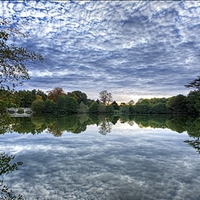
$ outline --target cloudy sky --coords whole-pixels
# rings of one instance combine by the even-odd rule
[[[200,73],[200,1],[194,1],[90,1],[0,1],[0,16],[21,22],[26,18],[29,22],[21,25],[21,30],[30,36],[25,39],[16,41],[16,43],[38,53],[42,54],[45,62],[41,63],[29,64],[28,68],[31,76],[31,80],[25,83],[23,88],[28,89],[40,89],[44,91],[51,90],[56,87],[62,87],[66,93],[75,90],[79,90],[86,93],[90,99],[95,99],[99,98],[99,91],[106,90],[113,94],[113,100],[127,102],[132,99],[169,96],[180,94],[186,94],[190,91],[183,86],[195,79]]]
[[[182,141],[189,139],[187,132],[180,134],[167,129],[155,129],[151,128],[141,129],[137,127],[133,127],[125,123],[122,124],[118,122],[107,135],[102,135],[98,133],[98,127],[95,125],[88,126],[86,131],[80,134],[73,134],[69,132],[64,132],[62,137],[53,137],[53,135],[46,132],[37,135],[27,134],[24,135],[15,133],[0,135],[0,150],[10,155],[16,155],[14,162],[20,161],[24,164],[17,170],[7,176],[4,176],[5,184],[17,194],[21,194],[26,199],[73,200],[71,199],[120,200],[150,200],[154,199],[165,200],[180,200],[185,199],[192,200],[198,200],[200,195],[199,187],[200,181],[199,167],[200,163],[200,158],[198,153],[192,148]]]

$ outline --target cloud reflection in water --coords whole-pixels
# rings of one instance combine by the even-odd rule
[[[27,135],[24,139],[19,135],[12,134],[14,139],[13,142],[9,142],[4,146],[3,140],[0,145],[2,150],[6,150],[12,152],[17,152],[17,159],[22,160],[24,164],[15,174],[15,176],[9,176],[7,181],[9,181],[12,187],[22,194],[24,198],[31,199],[89,199],[109,200],[158,199],[180,200],[185,199],[193,199],[197,200],[200,195],[199,188],[200,179],[199,172],[200,156],[195,153],[193,149],[188,147],[183,141],[188,138],[186,133],[179,135],[175,132],[166,129],[153,129],[149,128],[145,129],[122,129],[121,124],[117,123],[113,128],[112,132],[105,136],[98,134],[98,127],[93,125],[88,127],[84,133],[77,135],[67,133],[58,138],[45,133],[38,135]],[[5,135],[0,137],[6,141]]]

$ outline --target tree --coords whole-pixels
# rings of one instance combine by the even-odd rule
[[[106,112],[109,113],[113,113],[114,112],[114,108],[113,105],[110,105],[106,106]]]
[[[129,105],[123,104],[125,105],[121,105],[120,108],[120,112],[123,114],[128,114],[129,112]]]
[[[134,105],[135,102],[132,100],[131,100],[127,103],[130,105]]]
[[[1,20],[0,23],[0,89],[9,89],[7,90],[14,89],[17,85],[21,85],[26,80],[27,80],[31,79],[26,66],[26,62],[30,61],[39,60],[43,60],[43,57],[39,54],[37,54],[22,47],[19,47],[14,45],[10,45],[11,39],[10,41],[10,37],[17,32],[13,29],[8,29],[9,24],[5,20]]]
[[[185,96],[181,94],[179,94],[179,95],[171,97],[168,102],[168,104],[173,113],[186,113],[188,112],[187,108],[186,104],[187,106],[187,100]]]
[[[82,102],[85,104],[87,103],[87,95],[84,93],[80,91],[75,91],[71,92],[66,93],[70,96],[75,98],[79,104]]]
[[[67,95],[65,95],[61,96],[63,95],[59,96],[58,100],[57,101],[57,111],[60,113],[73,113],[77,112],[78,106],[78,104],[75,98],[71,97]]]
[[[37,99],[33,101],[31,107],[33,110],[34,111],[37,113],[41,113],[45,111],[45,102],[41,99]]]
[[[54,88],[53,90],[49,91],[48,92],[47,98],[54,101],[55,103],[57,101],[59,96],[64,96],[65,94],[62,88],[58,87]]]
[[[90,106],[89,108],[89,112],[92,113],[98,113],[98,109],[99,105],[97,102],[93,102]]]
[[[167,104],[160,102],[158,103],[157,103],[153,105],[152,106],[152,113],[157,114],[167,114],[171,113],[171,111],[167,105]]]
[[[89,112],[89,107],[82,102],[79,104],[78,113],[85,113]]]
[[[112,123],[109,121],[105,119],[99,124],[99,133],[102,135],[106,135],[106,134],[111,132],[112,128]]]
[[[104,90],[99,93],[100,97],[99,95],[100,98],[100,101],[102,101],[104,105],[109,104],[110,101],[112,101],[112,94],[107,92],[107,90]]]
[[[47,99],[45,102],[45,112],[50,113],[52,113],[56,111],[56,104],[53,100]]]
[[[118,105],[116,101],[113,101],[111,104],[115,110],[119,110],[120,106]]]
[[[18,170],[18,167],[24,163],[20,161],[13,163],[13,158],[14,160],[15,156],[11,155],[10,156],[4,153],[0,153],[0,175],[5,175],[11,173],[16,170]],[[1,199],[7,199],[18,200],[22,200],[23,198],[21,194],[16,195],[16,194],[5,185],[3,184],[3,180],[0,180],[0,195]]]
[[[35,99],[35,94],[34,96],[32,92],[27,90],[28,91],[24,90],[19,90],[21,91],[15,91],[14,95],[15,97],[15,101],[16,105],[20,106],[21,107],[30,107],[32,103]]]
[[[196,88],[199,92],[200,90],[200,76],[199,76],[194,80],[189,83],[190,84],[185,85],[185,87],[189,88],[193,87],[191,88]]]
[[[105,113],[106,111],[106,106],[104,104],[100,103],[98,107],[98,112],[101,113]]]
[[[186,101],[187,99],[187,108],[189,113],[193,115],[195,115],[199,113],[200,113],[200,91],[191,91],[187,96]]]

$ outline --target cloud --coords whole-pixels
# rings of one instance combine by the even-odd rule
[[[134,2],[116,2],[118,1],[106,2],[76,2],[35,2],[33,1],[29,3],[25,2],[1,2],[3,8],[1,12],[3,17],[11,17],[14,21],[19,20],[28,19],[28,24],[21,29],[30,35],[26,40],[18,40],[19,44],[44,55],[44,63],[36,65],[30,64],[28,66],[32,79],[24,85],[24,88],[48,88],[49,91],[55,87],[62,86],[64,90],[75,90],[87,91],[89,96],[96,99],[99,93],[103,88],[111,91],[116,97],[122,101],[132,98],[129,94],[136,94],[137,97],[153,96],[170,96],[182,93],[187,94],[188,90],[183,86],[195,78],[199,73],[199,66],[200,58],[199,54],[200,46],[199,31],[200,21],[199,16],[200,8],[198,3],[173,1],[164,3],[152,1],[148,2],[144,1]],[[127,95],[126,99],[122,99],[123,95]],[[125,92],[122,96],[121,91]],[[50,77],[52,81],[48,80]]]
[[[16,171],[4,178],[5,183],[9,183],[9,187],[18,193],[22,194],[24,198],[33,199],[41,198],[54,199],[67,199],[74,198],[78,199],[95,198],[116,200],[121,199],[171,199],[177,200],[191,198],[198,199],[199,193],[199,184],[200,180],[198,175],[199,169],[199,164],[198,155],[194,153],[193,149],[189,147],[183,142],[188,136],[184,133],[180,135],[170,130],[149,128],[145,129],[134,128],[124,129],[127,124],[123,124],[123,129],[118,123],[109,134],[105,136],[99,135],[97,126],[89,126],[86,133],[77,135],[68,133],[64,133],[61,138],[56,138],[49,134],[45,133],[38,135],[26,135],[26,137],[14,134],[9,140],[5,140],[0,146],[2,151],[16,155],[15,160],[23,162],[23,165]]]

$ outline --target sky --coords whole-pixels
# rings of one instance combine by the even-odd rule
[[[14,160],[15,163],[19,161],[24,163],[16,170],[4,177],[4,184],[9,186],[17,194],[22,194],[24,199],[37,199],[62,200],[66,199],[70,200],[74,199],[129,200],[150,200],[154,199],[173,200],[191,199],[195,200],[199,199],[200,194],[199,187],[200,180],[199,169],[200,158],[197,152],[183,141],[189,139],[187,132],[180,134],[168,129],[160,129],[148,128],[144,129],[132,128],[126,123],[120,124],[116,123],[111,132],[106,135],[102,135],[98,133],[96,125],[87,126],[87,130],[79,134],[74,134],[65,131],[61,137],[55,137],[47,132],[40,134],[26,134],[24,135],[15,133],[0,135],[0,149],[7,154],[16,156]]]
[[[0,1],[0,16],[11,20],[12,23],[17,22],[21,23],[20,30],[29,36],[26,38],[20,38],[14,42],[19,45],[41,54],[44,56],[44,62],[29,63],[27,67],[32,78],[18,89],[39,89],[45,92],[60,86],[67,93],[75,90],[79,90],[87,94],[88,98],[93,99],[98,99],[101,91],[106,90],[112,94],[113,100],[120,102],[128,102],[132,100],[136,101],[140,98],[168,97],[180,94],[187,95],[191,91],[183,86],[196,78],[200,73],[200,1],[35,1],[33,0],[29,1]],[[26,18],[27,23],[23,23]]]

